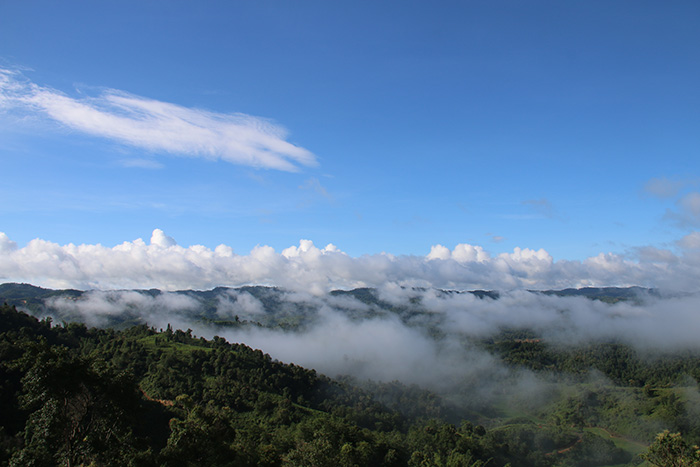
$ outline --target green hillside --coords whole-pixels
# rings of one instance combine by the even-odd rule
[[[0,310],[0,465],[16,466],[91,465],[178,466],[220,465],[321,466],[405,465],[416,466],[604,466],[643,465],[645,455],[657,465],[668,465],[670,455],[683,465],[696,465],[693,445],[700,442],[700,395],[696,386],[700,375],[700,353],[691,350],[649,354],[615,341],[584,342],[565,347],[528,328],[503,329],[493,336],[467,339],[465,346],[494,357],[499,372],[473,374],[453,385],[432,384],[433,390],[411,384],[358,380],[349,376],[333,379],[296,365],[280,363],[261,351],[217,337],[208,340],[168,325],[163,331],[144,324],[96,328],[74,321],[41,320],[6,304]],[[236,320],[222,326],[253,326],[279,329],[282,321],[298,320],[290,329],[302,327],[318,312],[307,303],[289,303],[280,289],[252,286],[242,291],[263,303],[264,311],[257,322]],[[342,300],[346,295],[369,306],[361,309],[341,301],[337,304],[355,321],[385,313],[410,324],[430,327],[434,316],[420,302],[411,307],[397,307],[379,298],[371,288],[331,294]],[[9,302],[51,304],[41,301],[60,294],[81,300],[81,291],[52,291],[22,284],[4,284],[0,290]],[[222,318],[210,311],[229,288],[203,292],[183,291],[182,296],[198,295],[198,320]],[[479,293],[478,300],[497,300],[494,293]],[[624,293],[616,292],[616,299],[626,299]],[[161,291],[147,291],[155,298]]]

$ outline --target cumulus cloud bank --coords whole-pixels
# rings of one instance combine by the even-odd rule
[[[635,257],[603,253],[582,261],[554,260],[547,251],[516,248],[511,252],[492,255],[479,246],[460,244],[451,249],[435,244],[426,256],[396,256],[386,253],[351,257],[332,244],[319,248],[307,239],[278,253],[271,246],[258,246],[245,255],[235,254],[232,248],[223,244],[213,249],[201,245],[181,246],[159,229],[155,229],[149,243],[139,239],[110,247],[97,244],[61,245],[37,238],[21,248],[5,234],[0,232],[0,281],[26,282],[56,288],[70,287],[84,289],[157,288],[165,290],[192,289],[208,289],[218,286],[271,285],[318,294],[334,289],[349,289],[359,287],[376,287],[391,283],[412,287],[429,287],[449,289],[493,289],[497,290],[540,289],[593,286],[639,286],[696,292],[700,281],[700,244],[697,231],[677,241],[678,252],[648,247],[638,250]]]
[[[117,141],[152,151],[184,156],[218,159],[237,164],[288,171],[297,171],[300,165],[311,166],[316,164],[316,158],[310,151],[286,141],[286,129],[261,118],[238,113],[225,114],[190,108],[146,98],[111,89],[96,97],[72,98],[54,89],[40,86],[25,79],[19,72],[0,68],[0,109],[13,109],[49,118],[72,129],[88,134]]]

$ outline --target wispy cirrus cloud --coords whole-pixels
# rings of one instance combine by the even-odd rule
[[[335,199],[320,182],[317,178],[312,177],[304,181],[304,183],[298,187],[303,190],[308,190],[317,194],[329,201],[333,201]]]
[[[553,205],[547,198],[542,198],[538,199],[525,200],[520,203],[525,206],[529,206],[538,216],[549,219],[557,219],[561,220],[561,216],[557,212]]]
[[[145,159],[124,159],[119,161],[120,165],[127,168],[132,168],[155,169],[160,169],[164,167],[163,164],[153,160]]]
[[[0,68],[0,109],[26,112],[46,118],[83,133],[115,141],[151,151],[189,157],[199,157],[255,167],[288,171],[298,171],[301,166],[313,166],[317,164],[316,156],[309,151],[286,141],[287,132],[284,128],[265,119],[239,113],[220,113],[186,107],[130,94],[119,90],[109,89],[96,97],[74,98],[54,89],[38,85],[28,80],[18,71]]]

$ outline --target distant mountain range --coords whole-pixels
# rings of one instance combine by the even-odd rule
[[[660,296],[657,289],[633,286],[631,287],[601,287],[569,288],[561,290],[548,290],[540,291],[530,290],[530,292],[561,296],[580,296],[593,299],[604,300],[626,300],[635,299],[641,296]],[[0,300],[6,300],[11,306],[17,300],[39,300],[57,296],[72,297],[78,298],[89,291],[73,289],[48,289],[24,283],[2,283],[0,287]],[[190,289],[171,292],[177,294],[184,294],[205,299],[213,297],[225,291],[232,291],[247,292],[257,297],[276,291],[280,292],[284,289],[266,286],[244,286],[240,287],[217,287],[213,289],[204,291]],[[334,290],[329,293],[333,295],[349,295],[361,301],[373,300],[376,288],[357,288],[350,290]],[[475,290],[467,291],[439,290],[443,293],[470,293],[480,298],[488,298],[497,299],[501,294],[497,291]],[[134,289],[130,290],[155,296],[166,292],[157,289]]]
[[[83,321],[96,315],[102,320],[90,323],[111,327],[122,327],[145,322],[144,309],[154,312],[174,312],[201,323],[219,326],[255,325],[269,327],[297,328],[310,321],[324,303],[331,302],[334,308],[343,310],[348,316],[359,319],[394,313],[406,322],[414,314],[431,314],[428,306],[423,304],[420,297],[429,292],[443,298],[456,294],[470,294],[479,299],[499,300],[502,292],[483,290],[461,291],[450,290],[402,289],[405,302],[388,301],[376,288],[360,288],[349,290],[335,290],[323,297],[307,296],[268,286],[219,287],[209,290],[186,290],[167,292],[156,289],[140,290],[85,291],[73,289],[49,289],[22,283],[5,283],[0,285],[0,302],[25,310],[39,317],[50,316],[67,321]],[[637,287],[607,287],[536,291],[529,292],[560,297],[581,297],[611,303],[622,301],[635,301],[662,296],[656,289]]]

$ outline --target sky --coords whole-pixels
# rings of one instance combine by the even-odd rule
[[[700,279],[700,38],[698,2],[605,1],[331,2],[239,2],[77,1],[0,1],[0,281],[24,281],[47,286],[196,288],[261,283],[317,290],[394,283],[462,288],[541,288],[595,285],[637,285],[697,290]]]

